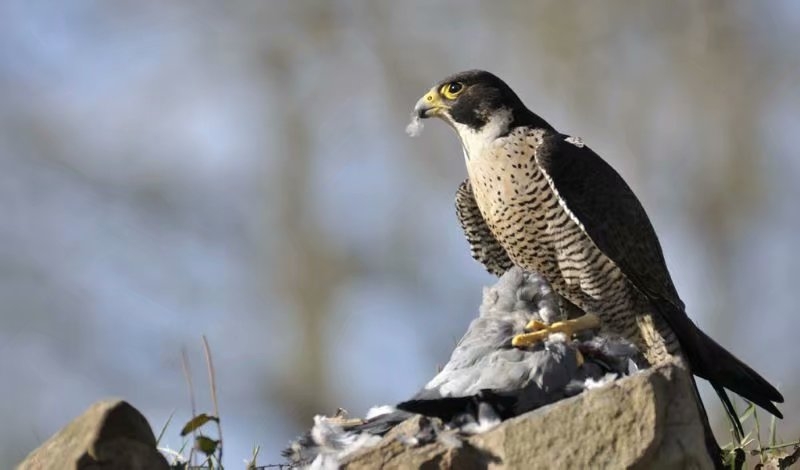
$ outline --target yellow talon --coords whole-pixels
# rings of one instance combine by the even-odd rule
[[[578,350],[576,350],[576,360],[578,367],[580,367],[584,364],[585,360],[585,359],[582,353]]]
[[[532,319],[525,327],[525,331],[536,331],[545,329],[549,326],[547,324],[541,321],[536,319]]]
[[[512,346],[520,348],[527,347],[539,342],[543,341],[553,332],[546,330],[542,330],[534,332],[515,335],[512,339]]]
[[[577,332],[600,327],[600,318],[596,315],[588,313],[578,318],[554,323],[550,325],[545,325],[541,322],[534,320],[529,322],[525,329],[532,332],[517,335],[512,338],[512,346],[517,347],[527,347],[544,340],[552,334],[557,333],[564,333],[570,338]]]

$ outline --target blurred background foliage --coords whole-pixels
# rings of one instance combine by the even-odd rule
[[[789,1],[582,2],[575,0],[529,1],[193,1],[5,0],[0,3],[0,215],[0,466],[7,468],[95,400],[113,395],[126,397],[159,428],[174,408],[181,423],[191,413],[180,368],[180,348],[188,346],[197,378],[203,377],[199,335],[207,334],[215,354],[228,465],[247,457],[253,444],[263,445],[262,460],[278,462],[278,450],[311,422],[311,416],[343,407],[360,416],[370,406],[406,399],[434,373],[476,313],[482,286],[493,281],[470,257],[453,212],[453,193],[466,172],[455,136],[440,123],[430,123],[421,137],[412,141],[402,132],[415,100],[442,76],[467,68],[486,68],[506,79],[530,107],[564,132],[578,135],[620,171],[641,198],[661,236],[669,266],[690,314],[703,328],[778,385],[787,398],[780,436],[790,440],[800,433],[797,290],[800,108],[800,3]],[[706,392],[722,442],[728,439],[718,402]],[[165,443],[180,446],[176,428]],[[200,385],[199,402],[209,404],[207,391]]]

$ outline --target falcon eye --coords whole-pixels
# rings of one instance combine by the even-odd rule
[[[459,82],[453,82],[446,84],[442,87],[441,91],[445,98],[450,99],[454,99],[463,91],[464,87],[463,83]]]

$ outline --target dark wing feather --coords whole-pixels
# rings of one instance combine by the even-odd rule
[[[509,258],[507,253],[491,232],[480,212],[474,197],[469,179],[466,179],[459,187],[456,193],[455,201],[457,217],[469,244],[472,257],[479,262],[492,274],[500,276],[513,266],[513,262]]]
[[[553,133],[549,135],[537,153],[537,160],[544,172],[550,176],[559,195],[569,209],[583,225],[584,229],[600,250],[613,261],[637,288],[648,296],[666,300],[682,311],[684,306],[677,293],[669,274],[658,238],[645,211],[633,192],[618,173],[592,150],[582,145],[575,145],[565,140],[568,136]]]
[[[646,213],[633,192],[616,171],[588,147],[571,143],[564,140],[569,136],[553,133],[548,136],[537,154],[537,161],[552,181],[561,199],[571,213],[575,215],[598,248],[615,263],[636,288],[650,299],[655,309],[666,321],[677,337],[694,373],[709,380],[724,402],[728,402],[722,387],[733,391],[780,417],[780,413],[771,402],[783,402],[783,397],[771,384],[704,333],[690,320],[670,278],[658,239]]]

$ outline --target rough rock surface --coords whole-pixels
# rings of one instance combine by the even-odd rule
[[[556,403],[509,420],[486,432],[467,438],[459,444],[443,440],[420,447],[411,447],[403,443],[403,436],[413,436],[420,417],[409,420],[393,430],[376,446],[357,453],[344,462],[342,468],[350,469],[399,468],[456,469],[613,468],[671,469],[714,468],[704,446],[703,429],[688,374],[679,364],[666,364]]]
[[[151,470],[168,469],[167,460],[157,451],[155,437],[145,417],[127,402],[120,400],[109,400],[95,403],[85,412],[32,452],[18,465],[17,470],[59,469],[102,470]]]

